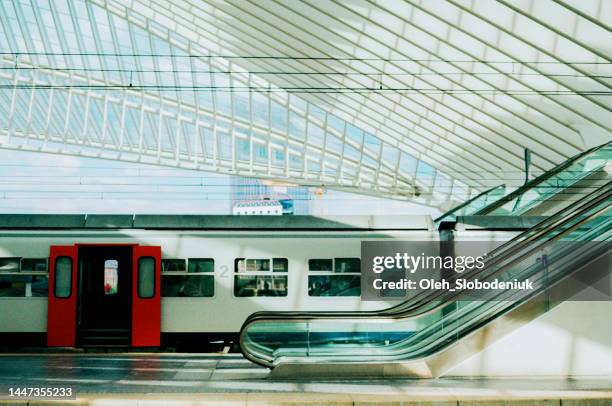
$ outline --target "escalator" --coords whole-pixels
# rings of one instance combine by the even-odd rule
[[[612,182],[607,181],[580,199],[564,205],[553,215],[546,218],[535,226],[495,249],[486,256],[484,268],[462,278],[477,276],[481,281],[494,280],[532,280],[534,285],[534,290],[504,290],[488,292],[483,300],[468,300],[469,291],[432,290],[422,291],[398,305],[384,310],[368,312],[257,312],[246,320],[241,331],[241,348],[245,357],[259,364],[279,370],[289,370],[298,365],[302,374],[308,369],[335,374],[346,374],[351,369],[359,374],[410,375],[422,377],[439,376],[464,359],[519,325],[533,319],[556,305],[558,301],[550,300],[551,292],[581,270],[581,265],[608,253],[612,238]],[[584,244],[570,248],[560,242],[575,242],[596,241],[602,244]]]
[[[475,196],[446,212],[434,220],[435,224],[439,225],[443,222],[454,222],[458,216],[536,216],[549,215],[601,186],[610,177],[612,170],[612,141],[590,149],[568,159],[550,170],[535,178],[505,196],[506,187],[504,184],[493,187]]]
[[[542,216],[551,215],[587,194],[599,188],[608,181],[612,173],[612,141],[608,143],[595,147],[567,160],[561,164],[527,183],[509,194],[482,208],[473,212],[473,216]]]

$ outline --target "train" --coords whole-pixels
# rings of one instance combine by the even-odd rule
[[[136,215],[99,215],[37,214],[33,215],[0,215],[0,346],[173,348],[205,351],[215,347],[234,348],[242,323],[253,312],[261,310],[322,310],[376,310],[395,304],[384,301],[361,301],[360,296],[360,257],[362,241],[437,241],[445,237],[429,216],[344,216],[324,217],[302,216]],[[471,231],[462,230],[462,238],[508,240],[517,230],[493,231],[477,227]]]

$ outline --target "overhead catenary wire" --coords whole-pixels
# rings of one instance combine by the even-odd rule
[[[310,56],[298,55],[300,56],[276,55],[239,55],[221,54],[217,55],[211,54],[186,54],[164,53],[126,53],[104,52],[0,52],[0,56],[82,56],[89,57],[93,56],[102,57],[153,57],[186,58],[190,59],[195,58],[208,59],[260,59],[283,60],[303,60],[326,61],[369,61],[392,62],[429,62],[462,63],[503,64],[545,64],[549,65],[553,64],[564,65],[612,65],[612,62],[602,61],[539,61],[531,60],[519,61],[497,60],[467,59],[458,59],[458,60],[439,58],[374,58],[352,57]]]
[[[405,76],[446,76],[455,75],[464,76],[468,75],[507,76],[528,76],[551,77],[592,78],[612,78],[612,75],[592,75],[549,73],[544,74],[538,73],[502,72],[394,72],[374,71],[370,72],[352,71],[346,71],[342,72],[334,71],[280,71],[276,70],[264,71],[223,70],[175,69],[145,69],[137,68],[133,69],[123,68],[90,68],[70,67],[12,66],[1,66],[0,70],[71,72],[77,72],[90,73],[94,72],[107,73],[124,73],[128,74],[139,73],[149,73],[162,74],[166,73],[175,74],[187,73],[192,74],[223,74],[238,75],[242,74],[265,75],[290,75],[294,76],[298,75],[309,76],[377,76],[373,79],[380,79],[378,76],[388,77]]]
[[[190,92],[203,91],[207,92],[244,93],[256,92],[261,93],[300,93],[304,94],[315,93],[329,94],[340,93],[389,93],[448,94],[477,94],[498,95],[502,94],[511,95],[552,95],[563,96],[584,95],[607,96],[612,95],[612,90],[596,90],[574,91],[552,90],[507,90],[485,89],[448,89],[426,88],[396,87],[286,87],[273,88],[268,86],[190,86],[168,85],[145,85],[129,84],[125,85],[111,84],[96,85],[92,84],[41,84],[33,83],[19,84],[0,84],[0,89],[21,90],[69,90],[73,89],[86,90],[129,90],[136,91],[140,90],[153,91]]]

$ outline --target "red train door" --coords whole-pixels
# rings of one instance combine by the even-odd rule
[[[77,285],[77,266],[78,252],[76,246],[50,246],[50,264],[48,298],[47,343],[48,346],[64,347],[62,346],[75,346],[76,342]]]
[[[132,347],[160,346],[161,308],[161,246],[134,246],[133,251],[132,315],[132,328],[131,343]]]

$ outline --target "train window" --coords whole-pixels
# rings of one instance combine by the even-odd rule
[[[268,259],[247,259],[245,260],[246,266],[246,271],[248,272],[270,271],[270,260]]]
[[[4,274],[0,273],[0,297],[24,297],[26,290],[26,284],[22,277],[17,275]]]
[[[214,259],[210,258],[188,258],[187,272],[181,272],[173,271],[162,274],[162,297],[214,297]]]
[[[0,297],[48,297],[48,290],[47,258],[40,259],[0,258]]]
[[[210,258],[188,258],[188,273],[198,273],[202,272],[213,273],[214,271],[214,259]]]
[[[273,272],[288,272],[288,262],[287,258],[273,258]]]
[[[0,273],[0,297],[48,297],[48,275],[29,275],[25,274],[21,275],[11,274],[4,274]]]
[[[66,298],[70,297],[71,293],[72,283],[72,257],[61,256],[56,258],[55,265],[55,282],[54,291],[55,297],[60,298]]]
[[[255,259],[236,258],[235,263],[234,290],[234,296],[239,297],[280,297],[287,296],[288,288],[288,258]],[[274,275],[269,272],[272,271]]]
[[[334,272],[339,273],[361,273],[360,264],[360,258],[335,258],[334,263]]]
[[[162,272],[182,272],[186,271],[186,260],[184,259],[162,259]]]
[[[308,264],[309,262],[309,271],[332,271],[333,269],[333,259],[309,259]]]
[[[155,259],[152,257],[141,257],[138,262],[138,296],[141,298],[150,298],[154,297],[155,293]]]
[[[10,257],[12,258],[0,258],[0,272],[18,272],[20,269],[20,258],[14,258]]]
[[[29,275],[30,279],[26,284],[26,296],[37,297],[48,297],[48,275]]]
[[[335,258],[333,259],[321,259],[309,260],[309,272],[314,272],[308,278],[308,292],[309,296],[343,297],[352,296],[359,296],[361,292],[360,258]]]
[[[21,258],[21,272],[48,272],[48,267],[47,258]]]
[[[162,297],[214,297],[214,276],[209,274],[190,274],[192,275],[183,274],[179,275],[175,274],[167,274],[162,276]]]

